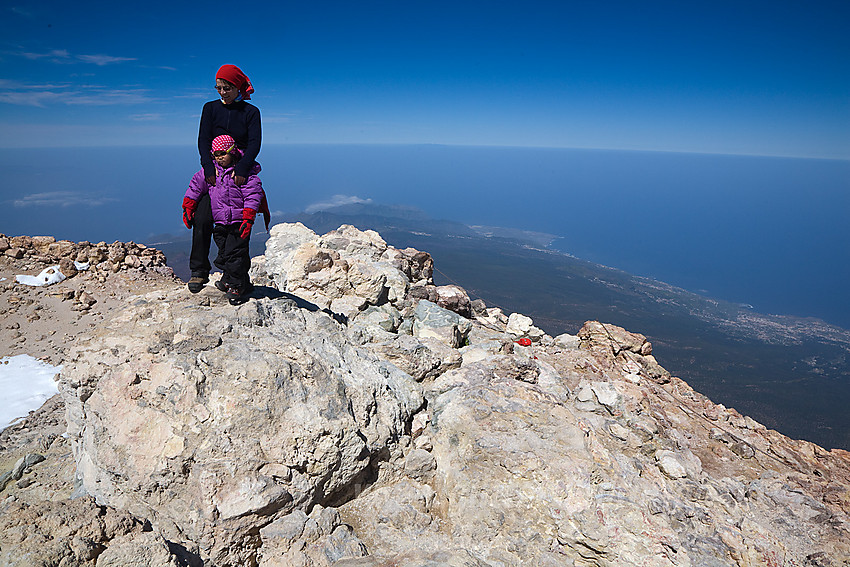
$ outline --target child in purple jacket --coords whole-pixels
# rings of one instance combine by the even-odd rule
[[[267,230],[269,221],[268,208],[259,176],[260,166],[256,165],[250,170],[243,184],[237,185],[234,179],[235,167],[242,155],[233,138],[228,135],[221,135],[212,140],[212,151],[216,173],[214,186],[208,183],[203,170],[198,171],[191,180],[183,201],[183,219],[186,226],[191,229],[199,198],[206,193],[210,198],[214,225],[213,238],[218,248],[218,255],[213,263],[224,272],[216,287],[225,292],[230,303],[234,305],[244,303],[253,288],[248,273],[250,266],[249,243],[251,230],[258,211],[263,211]]]

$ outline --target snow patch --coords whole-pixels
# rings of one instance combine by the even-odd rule
[[[29,355],[24,354],[0,359],[0,389],[3,393],[3,399],[0,403],[0,428],[4,428],[21,418],[27,416],[29,411],[37,409],[48,399],[58,392],[58,386],[54,378],[61,370],[61,366],[56,367],[44,362]]]
[[[21,284],[38,287],[54,284],[62,281],[66,278],[61,272],[58,264],[44,269],[37,276],[21,275],[16,275],[16,281]]]

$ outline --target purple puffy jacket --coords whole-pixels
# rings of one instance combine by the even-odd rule
[[[205,193],[209,194],[211,202],[213,221],[219,224],[228,224],[241,223],[243,219],[243,208],[249,208],[259,212],[264,193],[261,181],[257,175],[261,169],[259,164],[255,165],[250,172],[245,182],[241,187],[236,185],[233,179],[233,167],[223,169],[218,163],[214,163],[216,170],[216,183],[213,187],[206,183],[203,170],[198,171],[193,177],[184,196],[196,201]]]

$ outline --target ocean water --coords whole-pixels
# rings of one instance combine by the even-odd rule
[[[551,247],[575,256],[667,282],[714,297],[747,304],[762,312],[816,317],[850,329],[850,302],[847,298],[850,269],[850,161],[591,150],[432,146],[265,145],[260,155],[261,175],[273,212],[294,213],[349,199],[418,207],[434,218],[547,232],[557,236]],[[49,234],[73,240],[154,242],[165,234],[183,233],[180,204],[187,182],[199,166],[195,148],[187,147],[7,150],[12,166],[0,188],[0,232],[7,234]]]

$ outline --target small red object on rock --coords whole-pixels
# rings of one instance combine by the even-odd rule
[[[518,340],[517,339],[516,343],[522,346],[531,346],[532,342],[529,338],[522,338]]]

